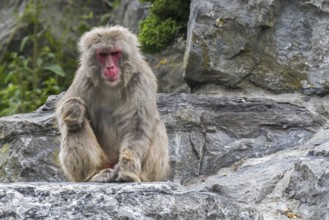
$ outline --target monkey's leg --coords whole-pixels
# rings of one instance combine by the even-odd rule
[[[60,154],[60,162],[66,176],[72,181],[85,181],[100,170],[104,168],[107,162],[107,158],[104,152],[98,143],[95,135],[86,117],[86,108],[82,100],[78,98],[72,98],[67,100],[61,105],[60,114],[62,122],[62,138]]]
[[[165,180],[169,173],[170,167],[169,163],[168,140],[166,130],[164,125],[161,121],[154,130],[154,135],[150,143],[150,147],[148,152],[145,157],[144,161],[142,164],[142,168],[141,177],[142,181],[156,181]]]

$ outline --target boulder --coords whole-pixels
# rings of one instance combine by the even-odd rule
[[[325,95],[329,93],[328,72],[329,65],[327,61],[329,57],[328,48],[329,36],[328,38],[329,16],[327,4],[321,0],[307,1],[281,1],[277,0],[265,1],[250,0],[246,1],[233,0],[228,2],[224,0],[208,0],[202,1],[192,0],[188,29],[187,43],[184,60],[184,67],[187,82],[194,92],[202,84],[215,84],[229,88],[235,88],[246,89],[255,88],[278,93],[297,91],[304,94],[310,94]]]
[[[328,207],[329,201],[328,193],[329,169],[327,149],[329,132],[325,118],[300,105],[260,98],[227,97],[185,94],[158,94],[158,104],[161,116],[166,125],[170,143],[170,160],[172,172],[168,182],[152,183],[113,183],[107,184],[85,183],[67,183],[59,166],[58,160],[59,142],[59,134],[54,117],[54,105],[59,97],[51,96],[46,104],[33,113],[10,116],[0,118],[0,181],[5,183],[0,184],[0,218],[10,219],[41,218],[53,219],[70,218],[144,219],[285,219],[292,215],[306,219],[325,219],[329,214]]]
[[[200,175],[212,175],[222,168],[228,167],[242,159],[260,157],[274,153],[278,151],[294,147],[309,140],[314,134],[325,122],[323,118],[310,112],[302,107],[287,103],[280,103],[265,99],[230,98],[212,96],[180,94],[163,94],[158,96],[158,104],[163,119],[166,125],[170,143],[170,149],[172,173],[171,179],[177,182],[184,183]],[[21,181],[64,181],[63,175],[58,167],[59,134],[53,112],[57,97],[52,95],[46,104],[33,113],[10,116],[0,118],[0,143],[2,144],[0,157],[1,173],[0,180],[4,182]]]

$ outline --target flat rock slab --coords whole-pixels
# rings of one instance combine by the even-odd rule
[[[217,195],[212,193],[187,190],[178,184],[166,182],[160,183],[133,183],[123,184],[59,183],[22,183],[0,184],[0,218],[3,219],[247,219],[262,219],[261,215],[252,208],[224,199]]]

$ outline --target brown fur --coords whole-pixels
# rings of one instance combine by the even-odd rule
[[[94,181],[99,182],[122,181],[156,181],[165,179],[169,171],[168,142],[165,127],[160,118],[156,103],[156,79],[152,71],[139,51],[137,37],[126,29],[119,26],[109,27],[95,28],[82,36],[79,42],[80,58],[80,66],[72,84],[57,106],[57,116],[62,135],[60,155],[60,161],[65,174],[72,181]],[[98,49],[119,47],[123,50],[120,65],[120,78],[114,82],[107,82],[102,78],[100,65],[95,58],[95,51]],[[117,163],[114,168],[105,168],[107,164]]]

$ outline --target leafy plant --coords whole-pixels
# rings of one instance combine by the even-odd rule
[[[90,30],[92,22],[95,25],[106,24],[110,14],[110,10],[117,6],[121,0],[103,0],[99,2],[88,0],[82,3],[72,0],[66,1],[62,10],[66,14],[72,14],[77,15],[72,22],[65,22],[59,18],[60,30],[56,31],[53,26],[50,26],[49,17],[42,19],[43,7],[49,7],[54,5],[50,1],[34,0],[26,0],[26,6],[23,15],[17,17],[18,22],[10,37],[10,42],[1,48],[0,53],[0,116],[32,111],[44,103],[48,96],[52,94],[57,94],[67,89],[72,80],[77,64],[76,42],[83,32]],[[106,13],[94,15],[90,7],[96,8],[101,4],[105,6],[101,11]]]
[[[1,59],[0,72],[1,85],[0,98],[0,115],[6,115],[15,113],[31,111],[35,109],[43,103],[49,94],[57,94],[64,88],[58,86],[60,78],[65,76],[67,77],[60,62],[64,59],[62,52],[64,46],[51,35],[50,29],[42,25],[39,18],[41,8],[39,0],[30,0],[27,5],[25,12],[19,20],[21,25],[27,25],[27,36],[22,39],[17,51],[11,51],[7,48]],[[73,62],[75,66],[75,58]]]
[[[151,53],[159,52],[175,41],[178,36],[185,36],[186,32],[190,8],[190,0],[141,0],[141,2],[150,2],[151,4],[149,13],[145,20],[142,21],[140,25],[140,30],[138,36],[141,43],[143,51]]]

